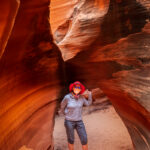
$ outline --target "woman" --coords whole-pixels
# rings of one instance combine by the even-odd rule
[[[63,99],[61,103],[61,107],[59,111],[59,114],[61,114],[61,113],[65,115],[65,118],[64,125],[66,129],[67,138],[68,142],[68,146],[69,150],[74,150],[74,130],[75,128],[77,132],[80,139],[82,145],[82,149],[84,150],[88,150],[87,139],[87,135],[84,124],[82,118],[82,109],[83,105],[88,106],[92,104],[92,93],[91,91],[87,91],[89,92],[88,98],[88,102],[85,98],[84,95],[81,95],[84,93],[85,89],[84,85],[81,82],[77,81],[71,84],[70,83],[69,89],[70,93],[66,94]]]

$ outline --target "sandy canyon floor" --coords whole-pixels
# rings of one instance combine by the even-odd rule
[[[114,108],[111,104],[107,104],[107,102],[103,102],[106,104],[102,105],[83,107],[83,121],[85,125],[87,133],[88,139],[88,149],[91,150],[133,150],[132,142],[125,126],[119,116],[116,112]],[[54,140],[55,150],[66,150],[68,149],[67,144],[67,140],[66,133],[64,125],[64,117],[66,117],[62,115],[60,116],[56,116],[55,119],[54,134],[53,132]],[[77,150],[82,150],[80,140],[76,131],[75,129],[75,138],[74,149]]]

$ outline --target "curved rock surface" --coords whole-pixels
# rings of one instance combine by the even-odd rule
[[[65,61],[72,58],[73,57],[79,52],[84,50],[92,44],[101,32],[101,30],[100,26],[108,10],[109,4],[109,0],[91,1],[81,0],[83,1],[79,1],[73,8],[73,11],[63,24],[59,25],[58,29],[54,32],[54,39],[56,40],[57,44],[61,50],[62,56],[64,60]],[[69,48],[69,52],[68,50]]]
[[[15,0],[11,0],[5,1],[6,0],[1,0],[1,2],[0,9],[2,13],[0,15],[1,26],[0,27],[0,59],[2,55],[3,55],[5,47],[6,47],[9,35],[10,35],[14,22],[15,17],[17,13],[19,5],[19,1]]]
[[[85,32],[85,39],[89,37],[92,41],[89,40],[82,42],[82,33],[75,32],[77,29],[81,29],[82,25],[78,23],[74,26],[69,27],[70,31],[75,31],[73,32],[66,32],[61,35],[61,28],[66,27],[66,24],[62,24],[56,31],[55,38],[58,45],[64,56],[66,66],[67,78],[70,82],[79,79],[85,83],[90,88],[100,87],[103,91],[110,99],[116,110],[124,122],[131,136],[133,142],[134,148],[139,150],[143,149],[147,150],[150,149],[150,113],[150,104],[149,99],[150,87],[149,81],[150,71],[150,60],[149,56],[150,42],[150,22],[149,24],[150,4],[148,1],[125,1],[121,0],[117,1],[111,0],[109,3],[109,8],[101,19],[99,24],[94,23],[93,28],[88,27],[88,23],[88,20],[85,27],[83,24],[83,29],[90,32]],[[97,33],[93,35],[91,31],[95,29],[96,26]],[[82,43],[73,40],[74,35]],[[59,38],[58,33],[60,34],[62,39]],[[89,25],[93,25],[90,21],[89,21]],[[80,12],[83,12],[80,7]],[[65,43],[65,38],[68,38]],[[81,49],[78,51],[78,46]],[[76,16],[74,20],[79,17]],[[75,35],[78,33],[79,36]]]
[[[91,89],[100,88],[108,97],[129,131],[135,150],[150,150],[150,144],[150,72],[150,25],[149,21],[150,17],[150,2],[147,0],[98,0],[91,1],[85,0],[78,1],[64,0],[52,0],[50,5],[50,0],[36,1],[10,0],[6,1],[2,0],[0,18],[1,22],[0,33],[0,123],[0,149],[5,150],[31,149],[36,150],[53,150],[54,146],[53,138],[54,116],[59,102],[68,88],[69,83],[79,79],[87,88]]]
[[[53,149],[53,143],[52,139],[53,127],[54,121],[53,121],[56,104],[62,88],[63,74],[62,75],[63,62],[60,51],[53,43],[53,39],[50,33],[49,14],[49,0],[42,0],[44,1],[37,0],[36,2],[32,0],[28,1],[23,1],[21,0],[18,11],[16,17],[8,17],[2,20],[2,22],[7,30],[13,30],[8,35],[8,42],[5,38],[5,44],[7,41],[7,45],[0,60],[0,130],[0,150],[19,150],[22,146],[36,150],[49,149]],[[12,10],[15,15],[16,10],[12,4],[9,9],[5,8],[5,10]],[[16,3],[16,1],[12,0],[11,3]],[[4,14],[1,11],[0,15]],[[10,29],[7,27],[11,25]]]

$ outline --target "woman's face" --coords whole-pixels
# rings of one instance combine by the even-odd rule
[[[75,85],[73,88],[73,90],[75,94],[79,94],[81,90],[81,89],[80,85]]]

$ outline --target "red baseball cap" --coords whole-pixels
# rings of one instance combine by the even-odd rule
[[[75,82],[70,84],[69,87],[69,91],[71,92],[73,88],[73,86],[78,84],[79,86],[80,84],[81,89],[80,94],[81,94],[85,91],[85,87],[81,82],[77,81],[75,81]]]

